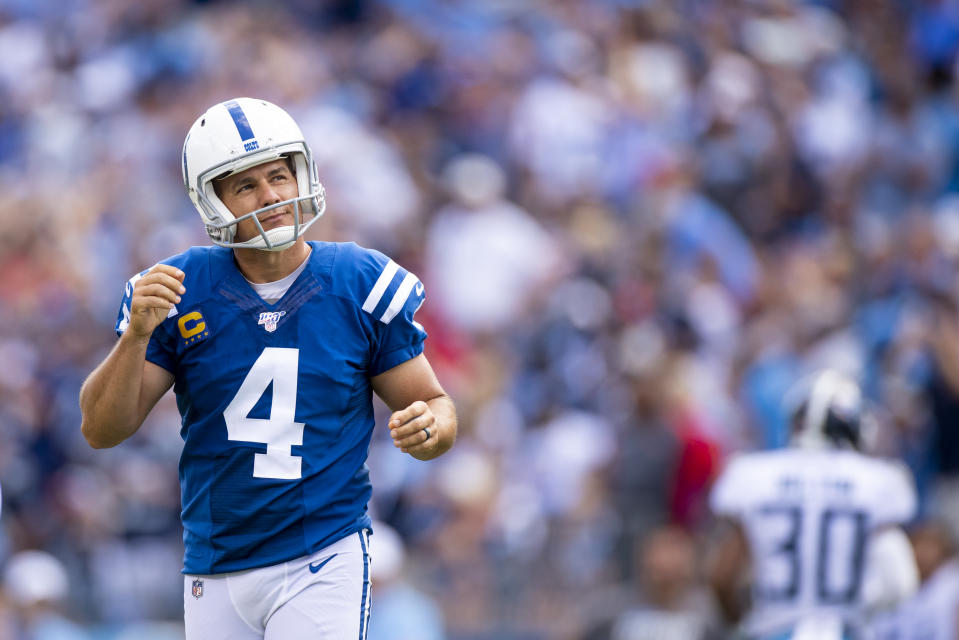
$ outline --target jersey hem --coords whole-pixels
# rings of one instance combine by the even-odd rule
[[[201,572],[191,571],[185,566],[181,571],[181,575],[198,576],[220,576],[245,571],[275,566],[301,558],[309,556],[324,548],[336,543],[346,538],[351,536],[364,529],[372,529],[368,517],[365,523],[361,520],[355,526],[351,527],[341,535],[331,540],[325,540],[319,544],[313,550],[308,549],[301,553],[297,553],[288,557],[287,556],[261,564],[255,563],[231,568],[221,571],[215,571]]]

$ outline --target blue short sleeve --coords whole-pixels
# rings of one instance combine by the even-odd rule
[[[380,252],[364,248],[352,243],[337,244],[336,288],[339,292],[354,302],[361,310],[364,325],[371,331],[369,375],[376,376],[421,354],[427,331],[413,318],[425,299],[424,285],[417,276]]]
[[[425,292],[423,284],[411,272],[404,275],[389,304],[377,318],[379,337],[378,344],[372,360],[370,374],[376,376],[423,353],[423,344],[428,332],[413,317],[425,300]]]

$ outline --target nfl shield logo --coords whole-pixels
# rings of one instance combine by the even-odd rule
[[[285,315],[286,311],[281,311],[275,312],[262,312],[259,317],[258,324],[263,326],[267,332],[273,332],[277,329],[277,324],[281,317]]]
[[[203,594],[203,581],[197,577],[192,583],[192,594],[194,598],[199,599]]]

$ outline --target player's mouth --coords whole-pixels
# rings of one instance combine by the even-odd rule
[[[260,219],[260,224],[265,228],[277,226],[288,216],[292,216],[291,212],[281,209],[270,212],[266,217]]]

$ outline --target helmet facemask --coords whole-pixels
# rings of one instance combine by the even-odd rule
[[[212,167],[197,178],[203,188],[199,192],[199,206],[203,207],[209,219],[206,226],[212,241],[221,246],[236,248],[256,248],[272,251],[277,251],[289,248],[325,211],[325,189],[309,174],[312,161],[309,148],[286,154],[256,153],[244,163],[244,158]],[[236,218],[215,192],[214,180],[239,173],[255,166],[287,157],[292,159],[292,170],[296,178],[299,196],[254,210]],[[269,211],[293,204],[294,224],[264,231],[260,221],[260,217]],[[234,241],[236,229],[240,222],[252,218],[259,234],[250,239],[239,242]]]

